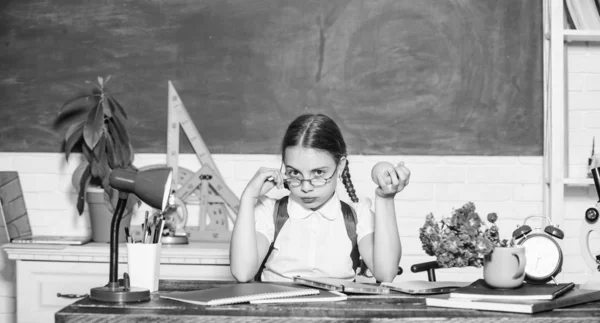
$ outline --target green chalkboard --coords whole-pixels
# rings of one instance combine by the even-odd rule
[[[53,129],[53,120],[62,102],[76,92],[84,81],[112,74],[112,92],[128,110],[135,152],[165,153],[168,81],[172,81],[212,153],[277,153],[286,124],[303,112],[322,112],[336,119],[343,131],[352,154],[433,155],[543,155],[542,0],[287,0],[180,0],[176,1],[156,0],[5,0],[0,3],[0,150],[20,152],[60,152],[63,129]],[[182,152],[192,152],[189,144],[183,143]]]

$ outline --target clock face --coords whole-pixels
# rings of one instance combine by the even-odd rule
[[[520,244],[525,246],[526,265],[525,270],[527,275],[533,278],[546,278],[555,275],[562,259],[560,250],[558,244],[550,238],[544,235],[532,235]]]

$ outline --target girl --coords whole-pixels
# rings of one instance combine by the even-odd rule
[[[291,281],[294,276],[339,278],[353,280],[355,276],[350,255],[353,247],[349,236],[355,234],[359,253],[377,281],[388,282],[395,278],[401,254],[401,248],[395,213],[394,196],[408,185],[410,172],[402,163],[389,170],[387,176],[378,176],[376,180],[378,185],[375,191],[375,212],[371,211],[369,201],[359,202],[350,178],[345,142],[338,126],[331,118],[321,114],[307,114],[297,118],[289,125],[282,142],[282,169],[260,168],[250,181],[241,196],[239,213],[233,230],[230,248],[230,265],[232,274],[238,282],[246,282],[252,279],[265,261],[260,278],[264,281]],[[269,250],[275,234],[274,214],[277,201],[264,195],[273,188],[289,188],[290,193],[283,211],[287,211],[287,219],[280,230],[271,251]],[[336,189],[338,180],[342,181],[352,201],[356,217],[356,232],[347,232],[345,218]]]

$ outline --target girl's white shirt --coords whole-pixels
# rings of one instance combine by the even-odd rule
[[[290,196],[287,208],[289,218],[284,225],[275,241],[274,248],[266,263],[262,275],[262,281],[292,281],[294,276],[315,277],[328,277],[352,280],[356,277],[352,267],[352,260],[350,256],[352,245],[347,233],[338,195],[336,194],[317,211],[305,208]],[[273,215],[276,199],[265,196],[259,198],[255,208],[255,225],[256,231],[262,234],[272,243],[274,235],[274,220]],[[357,215],[357,242],[370,233],[374,232],[374,221],[370,199],[362,199],[357,203],[351,203]]]

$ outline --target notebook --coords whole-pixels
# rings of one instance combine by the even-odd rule
[[[552,300],[508,300],[476,299],[454,298],[448,294],[442,295],[434,295],[426,297],[426,305],[431,306],[450,308],[483,310],[503,312],[532,314],[536,313],[600,300],[600,290],[572,289],[566,293]]]
[[[0,216],[3,222],[7,237],[9,242],[16,243],[62,244],[75,245],[85,244],[92,239],[88,236],[33,236],[19,179],[18,172],[4,171],[0,173]]]
[[[161,298],[169,299],[194,304],[212,306],[241,303],[264,299],[294,297],[309,295],[315,295],[319,293],[319,289],[307,288],[300,286],[279,285],[271,283],[239,283],[235,284],[230,284],[219,287],[201,290],[178,292],[174,292],[160,295]]]
[[[403,281],[397,282],[381,283],[381,285],[389,288],[394,291],[410,294],[420,294],[424,295],[429,294],[434,294],[449,293],[459,288],[467,286],[471,284],[471,282],[437,281],[432,282],[428,281],[416,280],[414,281]]]
[[[480,299],[495,299],[524,300],[551,300],[561,295],[574,288],[574,283],[568,283],[554,284],[550,283],[546,284],[531,284],[525,283],[519,287],[514,289],[496,289],[489,286],[483,279],[480,279],[467,286],[457,289],[450,293],[450,297],[457,298]]]
[[[257,304],[280,303],[293,303],[316,302],[329,302],[342,301],[348,299],[347,295],[336,291],[321,290],[318,294],[304,296],[294,297],[278,298],[268,299],[254,300],[249,302],[252,304]]]
[[[294,279],[294,283],[318,288],[328,290],[338,291],[344,293],[373,294],[386,294],[390,293],[390,289],[387,287],[354,282],[336,278],[316,277],[306,277],[296,276]]]

